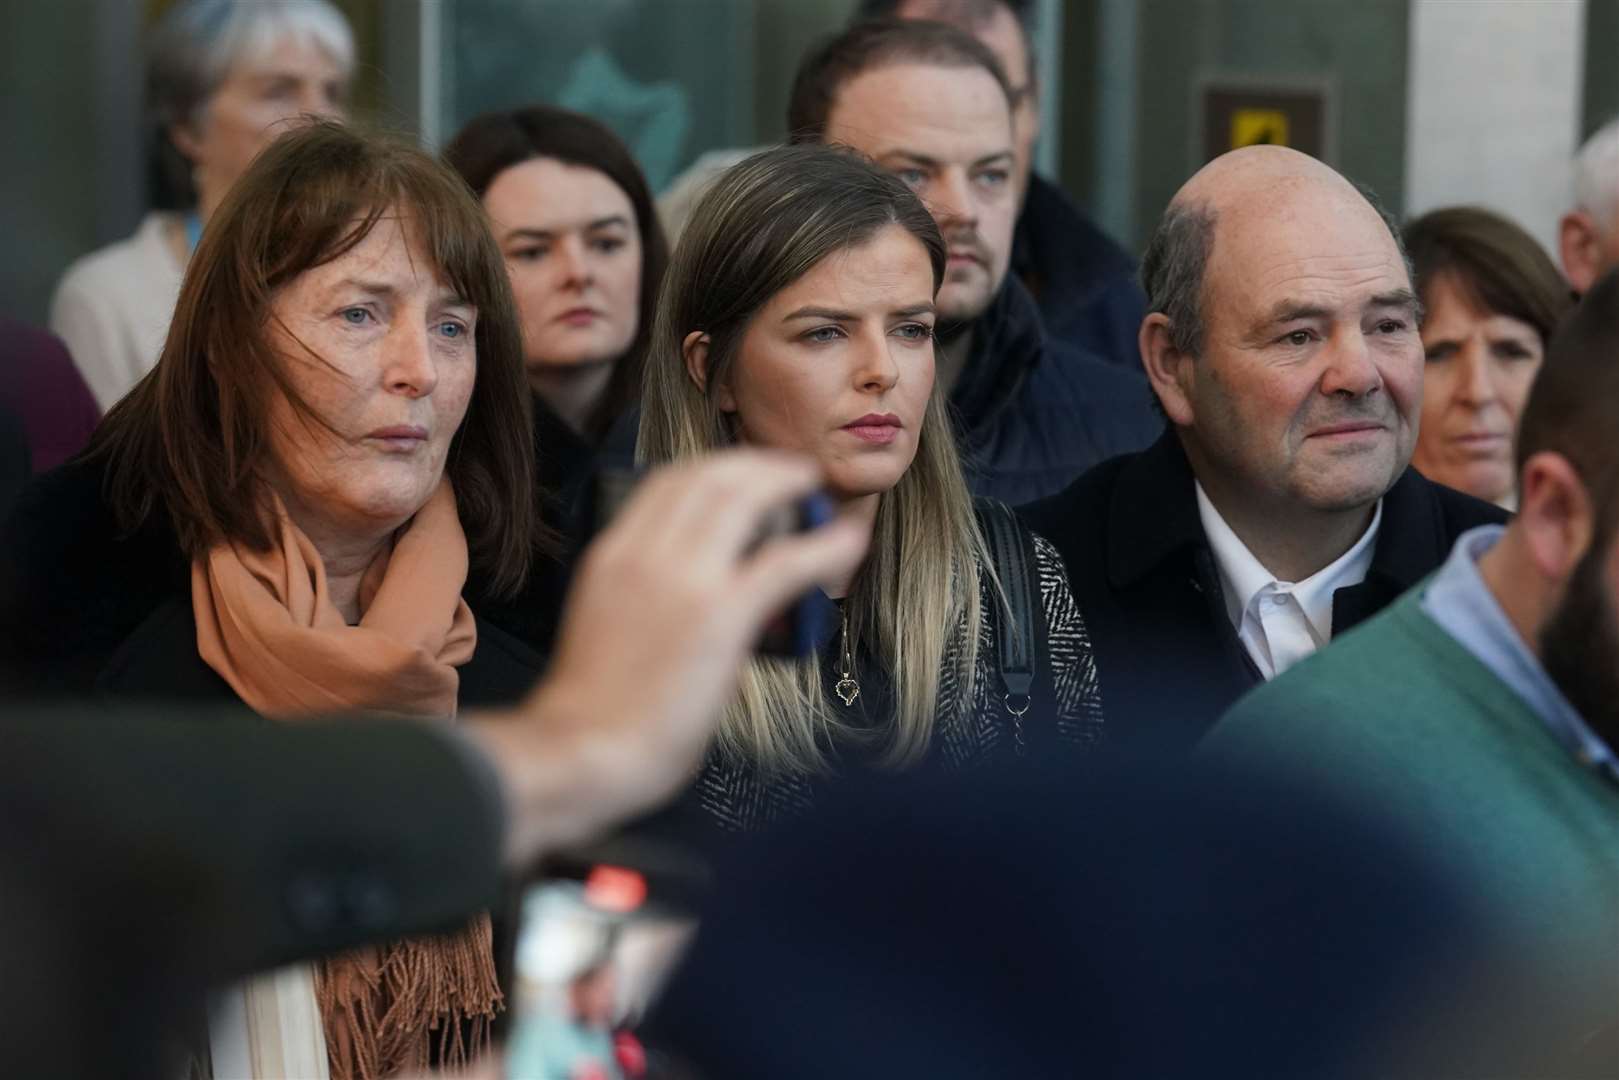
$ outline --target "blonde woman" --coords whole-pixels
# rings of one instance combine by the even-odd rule
[[[934,299],[949,266],[946,245],[929,212],[905,185],[849,151],[799,145],[765,151],[725,173],[695,210],[672,260],[647,361],[639,451],[647,463],[690,458],[734,442],[792,450],[817,458],[838,513],[859,519],[874,531],[871,553],[848,579],[825,582],[829,634],[810,659],[754,661],[723,721],[717,746],[693,796],[711,822],[749,830],[808,806],[818,777],[866,767],[963,766],[995,757],[1045,753],[1062,743],[1093,743],[1101,737],[1100,698],[1089,641],[1054,548],[1034,537],[1025,560],[999,566],[986,545],[985,526],[1011,520],[999,504],[975,507],[965,484],[935,370]],[[1028,627],[1035,680],[1026,695],[1008,693],[1001,658],[1003,642]],[[1028,597],[1025,615],[1008,606],[1007,597]]]

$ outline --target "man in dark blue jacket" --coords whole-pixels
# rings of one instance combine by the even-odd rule
[[[1031,0],[863,0],[856,11],[856,19],[892,17],[946,21],[973,35],[996,56],[1007,76],[1013,93],[1017,184],[1021,199],[1012,246],[1011,271],[1035,299],[1049,336],[1133,371],[1140,369],[1136,335],[1145,312],[1145,296],[1136,280],[1136,260],[1086,216],[1058,186],[1033,171],[1034,148],[1039,134],[1042,89],[1030,32],[1034,4]]]
[[[949,245],[949,263],[937,300],[939,312],[938,377],[949,392],[970,484],[975,492],[1017,502],[1054,492],[1079,472],[1106,458],[1145,447],[1162,428],[1141,375],[1049,338],[1033,299],[1009,271],[1018,201],[1018,156],[1013,124],[1015,93],[994,55],[977,39],[953,27],[931,22],[892,19],[860,22],[815,50],[800,68],[790,102],[788,124],[791,139],[844,144],[861,151],[911,185],[933,213]]]

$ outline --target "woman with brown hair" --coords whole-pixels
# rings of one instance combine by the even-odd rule
[[[630,411],[638,395],[659,289],[669,257],[648,184],[627,147],[606,127],[589,116],[538,105],[478,116],[461,129],[443,153],[482,201],[509,270],[521,325],[526,369],[533,395],[541,484],[552,500],[551,507],[565,514],[574,509],[614,425]],[[627,465],[634,433],[626,430],[616,450]]]
[[[91,694],[118,699],[236,700],[275,720],[355,711],[452,720],[461,706],[516,700],[537,676],[538,658],[475,615],[463,595],[510,596],[523,586],[542,535],[533,500],[533,451],[518,329],[504,266],[476,202],[451,170],[414,148],[321,122],[281,137],[255,161],[216,211],[186,274],[172,328],[157,366],[106,417],[84,457],[43,478],[23,497],[5,535],[4,654],[10,675],[34,695]],[[300,1039],[287,1024],[251,1068],[255,1076],[316,1067],[341,1077],[380,1076],[435,1060],[456,1062],[485,1044],[499,1001],[486,916],[463,930],[329,959],[318,965],[318,1014]],[[283,1002],[300,991],[297,972],[262,992]],[[357,882],[350,907],[387,899]],[[243,1016],[257,1009],[251,983]]]
[[[1421,334],[1426,353],[1422,413],[1413,465],[1429,479],[1512,509],[1516,502],[1515,446],[1517,422],[1555,326],[1575,303],[1568,284],[1535,239],[1511,221],[1480,207],[1453,207],[1430,212],[1404,227],[1403,238],[1413,264],[1416,287],[1426,310]]]

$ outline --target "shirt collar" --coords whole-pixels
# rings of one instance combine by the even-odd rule
[[[1613,771],[1614,756],[1610,748],[1591,729],[1559,689],[1513,625],[1480,573],[1476,562],[1498,542],[1506,527],[1486,524],[1461,534],[1449,557],[1423,591],[1422,610],[1505,683],[1540,717],[1558,740],[1584,765],[1602,765]]]
[[[1227,612],[1233,626],[1240,629],[1244,613],[1258,593],[1271,586],[1291,592],[1298,601],[1321,642],[1331,638],[1333,594],[1339,589],[1364,582],[1371,565],[1382,518],[1382,499],[1376,505],[1371,522],[1354,545],[1332,563],[1298,583],[1281,582],[1263,566],[1224,520],[1199,483],[1194,481],[1199,514],[1219,571]]]

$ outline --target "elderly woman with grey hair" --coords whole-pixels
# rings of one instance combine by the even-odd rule
[[[168,328],[186,264],[213,209],[256,154],[290,119],[301,116],[342,117],[354,64],[354,38],[344,15],[328,0],[180,0],[158,21],[148,45],[147,100],[154,205],[133,236],[78,259],[59,282],[51,307],[50,326],[67,345],[103,411],[116,402],[154,365]]]

